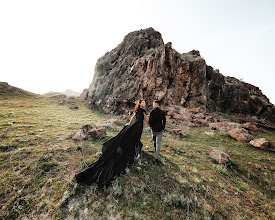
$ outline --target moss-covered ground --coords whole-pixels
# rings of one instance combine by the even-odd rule
[[[177,127],[183,129],[187,135],[184,139],[170,135],[169,130],[177,126],[168,125],[164,134],[160,159],[162,163],[158,166],[154,164],[154,154],[150,131],[145,127],[142,138],[143,145],[143,160],[138,160],[127,170],[125,174],[115,178],[111,186],[106,189],[100,190],[94,185],[89,187],[78,185],[73,178],[76,173],[97,159],[101,152],[102,143],[117,133],[127,121],[120,121],[108,126],[106,138],[101,140],[89,139],[79,143],[72,142],[71,137],[82,125],[92,123],[98,125],[104,124],[110,119],[118,117],[87,109],[84,102],[72,99],[78,106],[78,110],[69,109],[69,104],[59,104],[59,99],[52,99],[33,94],[16,94],[2,93],[0,99],[0,219],[155,219],[275,219],[274,200],[274,183],[275,157],[273,152],[260,150],[252,147],[246,143],[241,143],[218,131],[213,131],[208,128],[199,128]],[[226,167],[217,164],[209,157],[208,153],[211,148],[221,149],[229,154],[231,158],[231,164]],[[265,130],[260,130],[251,134],[255,137],[265,137],[274,147],[275,143],[275,131]]]

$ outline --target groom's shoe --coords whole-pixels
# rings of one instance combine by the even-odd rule
[[[160,164],[160,161],[157,159],[155,159],[155,164],[158,165]]]

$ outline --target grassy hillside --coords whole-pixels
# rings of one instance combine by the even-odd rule
[[[149,129],[145,129],[142,137],[144,156],[143,161],[138,160],[127,170],[125,174],[115,179],[109,188],[100,191],[96,186],[87,187],[76,184],[73,178],[76,173],[97,159],[101,152],[101,144],[120,130],[125,122],[115,123],[107,128],[107,137],[103,140],[90,139],[80,143],[74,143],[69,139],[82,125],[92,123],[100,125],[115,117],[87,109],[84,103],[78,100],[72,100],[79,106],[79,110],[69,109],[69,104],[59,104],[59,100],[47,98],[31,94],[11,94],[7,93],[0,96],[0,170],[0,219],[60,219],[64,218],[73,219],[161,219],[262,219],[270,219],[275,218],[274,204],[274,153],[256,149],[244,143],[238,143],[225,134],[205,128],[195,128],[181,127],[187,134],[186,138],[174,137],[165,131],[160,159],[163,163],[159,166],[154,165],[154,153]],[[224,150],[231,155],[232,163],[227,167],[216,164],[209,158],[208,152],[212,147]],[[275,145],[275,131],[261,130],[252,134],[255,137],[264,137]],[[167,131],[175,127],[168,125]]]

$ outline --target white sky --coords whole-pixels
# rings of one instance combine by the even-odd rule
[[[94,67],[97,59],[118,45],[129,32],[145,28],[152,27],[161,33],[165,43],[172,42],[173,48],[182,53],[196,48],[206,60],[207,64],[220,71],[224,75],[238,78],[259,87],[270,100],[275,104],[275,76],[274,72],[275,50],[275,0],[195,0],[191,1],[179,0],[128,0],[92,1],[49,0],[45,1],[39,0],[28,1],[0,0],[0,80],[29,91],[41,94],[51,91],[64,91],[69,88],[79,92],[88,87],[92,80]]]

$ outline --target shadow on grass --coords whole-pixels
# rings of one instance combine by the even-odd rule
[[[91,186],[86,186],[75,184],[74,190],[73,194],[65,206],[68,213],[64,213],[66,217],[83,218],[91,217],[94,218],[109,218],[114,217],[140,219],[177,219],[185,217],[192,218],[201,218],[212,217],[211,213],[204,209],[194,195],[192,187],[187,187],[180,183],[173,174],[172,169],[179,169],[178,165],[170,161],[166,158],[162,158],[163,162],[159,165],[155,164],[154,156],[144,151],[142,160],[136,160],[130,167],[126,169],[124,174],[115,177],[109,188],[100,189],[94,184]]]

